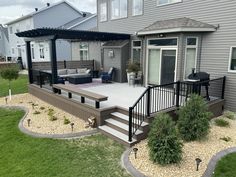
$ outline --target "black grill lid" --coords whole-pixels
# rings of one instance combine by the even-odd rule
[[[188,79],[193,80],[197,80],[202,81],[209,80],[210,79],[210,75],[209,74],[205,72],[201,72],[195,73],[193,68],[192,75],[191,73],[188,77]]]

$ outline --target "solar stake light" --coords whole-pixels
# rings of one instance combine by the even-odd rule
[[[9,98],[5,97],[5,103],[8,104],[8,99]]]
[[[133,148],[134,156],[135,154],[135,160],[137,157],[138,148]]]
[[[30,127],[30,125],[31,119],[27,119],[28,127]]]
[[[71,125],[71,129],[73,133],[74,126],[74,123],[69,124]]]
[[[200,158],[197,158],[195,159],[197,167],[196,171],[199,171],[199,166],[202,161]]]

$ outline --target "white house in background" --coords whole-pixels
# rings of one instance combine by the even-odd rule
[[[66,1],[61,1],[51,5],[48,2],[45,7],[41,9],[35,8],[35,11],[29,14],[7,23],[9,36],[10,50],[10,55],[13,59],[17,59],[18,57],[22,57],[23,63],[25,67],[27,67],[26,54],[26,48],[24,39],[17,37],[14,33],[25,31],[32,29],[41,28],[61,28],[81,30],[96,30],[97,24],[97,16],[87,12],[83,12],[78,10],[72,5]],[[37,42],[31,44],[31,50],[33,61],[50,61],[49,45],[48,41],[41,41]],[[72,50],[71,43],[64,40],[57,40],[57,56],[58,60],[72,60]]]
[[[9,44],[8,32],[7,28],[5,28],[1,23],[0,25],[0,60],[4,58],[4,59],[8,59],[6,58],[10,55]]]

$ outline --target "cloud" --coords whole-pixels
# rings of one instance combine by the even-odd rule
[[[43,1],[41,0],[9,0],[11,1],[7,0],[1,0],[0,3],[0,7],[4,7],[8,6],[6,7],[13,6],[20,6],[29,7],[33,7],[42,6],[43,5]]]

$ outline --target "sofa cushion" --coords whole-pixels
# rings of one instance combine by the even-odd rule
[[[113,67],[111,67],[108,72],[109,75],[111,75],[113,70]]]
[[[67,74],[76,74],[77,72],[77,70],[75,69],[68,69],[67,72]]]
[[[86,73],[87,69],[88,68],[78,68],[77,71],[78,74],[82,74]]]
[[[59,77],[61,75],[67,75],[67,69],[60,69],[59,71],[58,69],[58,73]]]
[[[87,69],[86,72],[86,74],[89,74],[91,71],[91,69]]]

